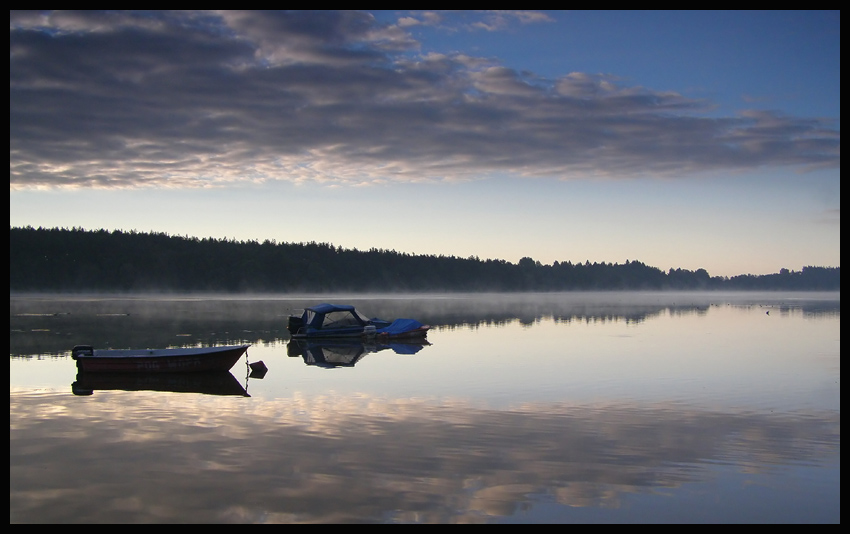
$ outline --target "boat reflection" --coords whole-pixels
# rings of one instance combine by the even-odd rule
[[[83,396],[91,395],[98,390],[145,391],[152,391],[186,393],[197,393],[210,395],[250,397],[247,391],[229,371],[214,371],[195,373],[95,373],[79,372],[72,384],[72,394]]]
[[[352,367],[368,354],[386,350],[390,350],[398,354],[415,354],[431,343],[423,338],[382,341],[374,339],[363,339],[329,338],[312,340],[298,339],[291,339],[287,346],[287,353],[289,357],[302,357],[306,365],[328,368],[345,367]]]

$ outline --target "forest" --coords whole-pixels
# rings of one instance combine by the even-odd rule
[[[549,266],[526,256],[516,264],[503,260],[410,254],[374,248],[368,250],[346,249],[326,243],[285,243],[174,236],[165,233],[54,228],[10,227],[10,292],[129,292],[154,291],[201,292],[441,292],[615,290],[840,290],[840,267],[805,266],[799,271],[784,269],[769,275],[710,276],[706,270],[670,269],[666,271],[634,260],[623,263],[555,262]]]

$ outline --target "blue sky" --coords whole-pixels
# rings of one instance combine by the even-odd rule
[[[762,274],[811,265],[840,266],[840,12],[417,11],[343,12],[10,12],[10,225],[168,232],[173,235],[293,242],[316,241],[351,248],[517,260],[526,255],[544,263],[637,260],[661,268],[706,268],[711,275]]]

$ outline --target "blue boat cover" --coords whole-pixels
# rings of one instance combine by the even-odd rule
[[[377,329],[376,332],[380,334],[385,333],[392,336],[401,334],[415,330],[423,326],[422,322],[412,319],[397,319],[386,327]]]
[[[312,307],[306,308],[302,316],[302,318],[306,326],[312,329],[321,329],[327,315],[336,312],[348,312],[351,318],[355,319],[360,326],[366,325],[366,320],[360,317],[357,313],[353,305],[343,305],[324,303]]]

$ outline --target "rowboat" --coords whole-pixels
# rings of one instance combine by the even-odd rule
[[[182,372],[227,371],[245,354],[250,344],[226,346],[156,349],[94,349],[89,345],[78,345],[73,348],[71,356],[76,362],[78,370],[82,372]]]

